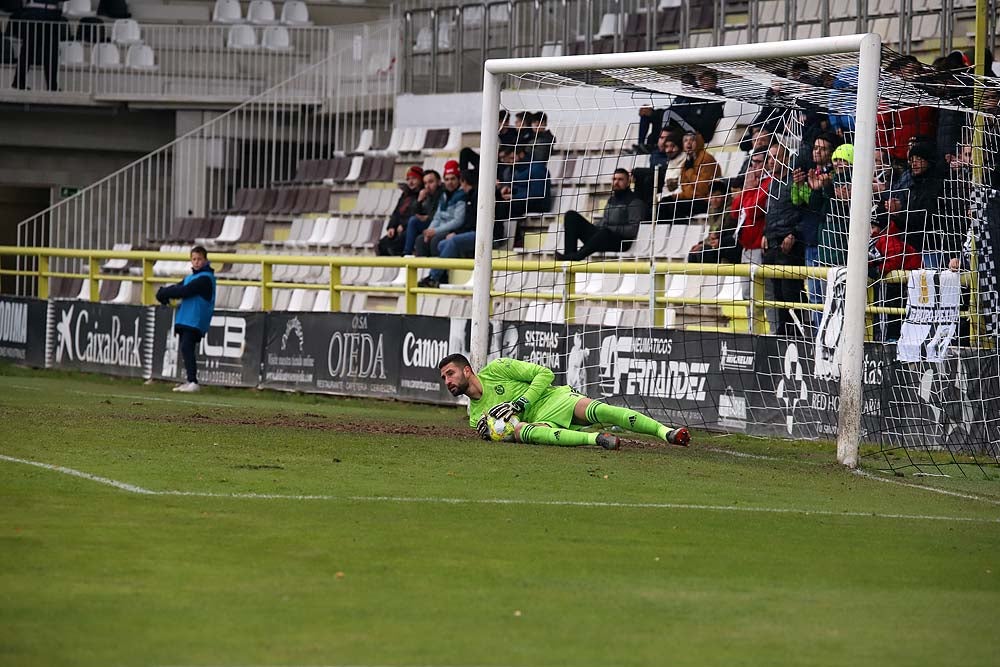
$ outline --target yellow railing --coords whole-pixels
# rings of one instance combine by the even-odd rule
[[[575,307],[580,302],[649,303],[653,309],[653,326],[665,326],[666,307],[687,305],[748,307],[754,333],[767,333],[765,309],[776,308],[821,311],[824,304],[777,301],[764,299],[764,280],[776,278],[792,279],[827,278],[827,268],[817,267],[735,264],[709,264],[636,260],[618,261],[559,262],[552,260],[529,260],[500,255],[493,260],[493,271],[553,272],[567,275],[559,289],[549,292],[493,291],[491,296],[540,300],[558,300],[565,304],[566,321],[575,320]],[[341,295],[346,292],[380,293],[405,295],[405,314],[417,314],[417,295],[471,296],[473,290],[460,288],[437,289],[418,286],[418,269],[473,270],[475,260],[409,257],[342,256],[210,253],[214,264],[260,264],[261,280],[218,279],[220,285],[255,286],[261,289],[262,310],[271,310],[273,289],[329,290],[331,311],[341,311]],[[37,268],[28,270],[0,269],[0,275],[27,277],[37,279],[36,297],[49,298],[51,278],[89,279],[90,301],[99,301],[99,280],[136,282],[141,284],[141,304],[154,305],[157,285],[177,283],[178,277],[154,276],[153,267],[157,261],[187,261],[189,254],[152,251],[122,251],[0,246],[0,256],[37,257]],[[751,283],[750,298],[727,300],[673,296],[665,294],[668,275],[702,275],[747,278]],[[653,295],[576,294],[575,274],[606,274],[651,275]],[[406,284],[395,286],[342,285],[340,270],[345,267],[393,267],[406,269]],[[306,283],[273,281],[274,266],[317,266],[330,268],[329,283]],[[140,275],[101,274],[101,263],[114,259],[142,263]],[[86,260],[87,273],[58,272],[48,269],[52,258],[72,258]],[[906,309],[868,305],[867,313],[903,315]],[[886,278],[892,282],[906,282],[908,272],[896,271]],[[965,275],[962,282],[969,284],[969,277]]]

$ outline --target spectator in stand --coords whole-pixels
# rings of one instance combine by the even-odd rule
[[[465,212],[463,224],[459,229],[446,235],[445,239],[438,244],[438,257],[445,258],[475,257],[475,240],[477,220],[477,192],[475,188],[477,177],[475,172],[468,170],[463,170],[460,177],[460,187],[465,195]],[[443,269],[434,269],[424,278],[417,283],[419,287],[437,288],[443,283],[447,281],[448,271]]]
[[[418,256],[434,256],[438,254],[438,244],[446,238],[448,234],[461,228],[464,222],[465,210],[465,193],[460,187],[460,171],[456,160],[449,160],[444,167],[444,189],[440,198],[438,208],[429,224],[423,230],[413,225],[414,253]],[[411,226],[407,226],[408,243],[411,236]]]
[[[762,127],[755,128],[751,127],[746,130],[750,140],[744,139],[740,145],[740,150],[747,152],[747,157],[742,166],[737,176],[730,179],[730,187],[737,188],[742,188],[746,172],[751,168],[750,162],[753,154],[766,152],[772,142],[774,135]]]
[[[499,184],[495,208],[495,219],[498,222],[523,219],[527,213],[545,213],[551,209],[551,181],[545,162],[533,162],[526,146],[518,146],[515,150],[515,159],[513,167],[511,184]]]
[[[172,298],[182,300],[174,316],[174,332],[179,338],[179,345],[186,371],[186,382],[175,387],[174,391],[186,393],[198,392],[200,388],[197,377],[197,367],[196,346],[209,329],[214,311],[216,296],[216,282],[214,271],[209,262],[206,249],[201,246],[196,246],[190,251],[191,273],[179,283],[173,285],[160,287],[155,297],[162,305],[167,305]]]
[[[850,214],[851,181],[853,172],[854,146],[850,144],[843,144],[834,150],[832,157],[834,169],[831,181],[823,186],[821,194],[824,200],[823,207],[824,215],[820,222],[817,235],[819,248],[818,260],[816,265],[825,267],[846,266],[847,261]]]
[[[409,220],[416,212],[418,202],[421,197],[425,197],[422,186],[424,174],[423,170],[420,166],[414,165],[407,170],[404,183],[400,184],[401,194],[386,225],[386,234],[380,240],[377,247],[377,254],[381,256],[398,256],[403,254],[406,227]]]
[[[701,135],[706,143],[711,141],[724,111],[724,103],[704,100],[698,97],[690,97],[678,95],[668,109],[655,109],[651,106],[639,108],[638,143],[631,148],[634,153],[651,153],[662,127],[676,127],[685,132],[696,131]],[[696,92],[702,92],[720,96],[724,94],[718,86],[718,76],[714,70],[704,69],[695,77],[690,75],[681,77],[684,83],[696,88]]]
[[[775,150],[770,150],[767,162],[770,178],[768,186],[768,205],[765,217],[764,237],[761,244],[765,264],[784,266],[804,266],[805,247],[801,240],[802,233],[800,228],[802,208],[792,203],[791,188],[787,172],[787,157],[779,144]],[[801,302],[803,282],[800,278],[769,279],[775,300],[787,302]],[[797,331],[795,324],[796,319],[789,308],[780,308],[772,319],[773,333],[779,335],[795,336]]]
[[[68,39],[69,31],[67,19],[62,15],[62,2],[55,0],[27,0],[13,17],[16,21],[9,24],[13,36],[20,40],[20,47],[13,84],[14,88],[23,90],[27,89],[27,78],[28,70],[31,65],[40,65],[44,72],[48,89],[52,91],[58,91],[59,42]]]
[[[673,195],[678,192],[681,172],[686,156],[682,150],[683,140],[682,135],[679,131],[669,128],[662,128],[658,137],[656,150],[651,153],[649,167],[636,167],[632,173],[634,192],[644,201],[652,201],[654,190],[654,176],[657,180],[655,184],[655,189],[661,192],[661,196]]]
[[[706,213],[708,209],[708,200],[713,182],[721,178],[721,170],[715,158],[706,150],[703,138],[696,131],[684,134],[683,143],[685,158],[679,183],[680,191],[676,194],[661,199],[658,208],[657,219],[662,222],[681,224],[687,224],[692,216]]]
[[[871,240],[869,244],[868,274],[870,279],[877,280],[875,305],[883,307],[901,308],[905,306],[903,297],[904,287],[903,283],[890,282],[883,280],[894,270],[917,270],[921,265],[920,253],[914,248],[906,244],[900,231],[890,219],[882,218],[873,218],[871,225]],[[902,315],[880,315],[876,317],[875,339],[893,343],[898,340],[903,319]]]
[[[763,264],[762,242],[766,225],[767,196],[771,177],[764,172],[767,153],[763,151],[757,151],[750,156],[749,165],[745,175],[743,189],[734,197],[730,210],[730,218],[736,220],[736,239],[741,249],[740,262],[758,265]]]
[[[442,179],[436,170],[429,170],[424,172],[423,179],[424,186],[418,198],[414,213],[407,221],[402,233],[403,241],[402,255],[407,256],[412,256],[414,249],[413,245],[419,232],[415,231],[412,235],[406,232],[412,227],[416,230],[422,230],[427,228],[436,213],[442,193]]]
[[[885,201],[884,212],[891,216],[895,225],[902,233],[904,246],[910,246],[923,255],[923,267],[933,269],[940,268],[943,262],[942,255],[944,238],[939,233],[937,217],[939,200],[943,192],[943,178],[937,159],[937,149],[933,144],[917,141],[909,151],[909,169],[903,173],[890,198]],[[882,227],[888,227],[883,221]]]
[[[904,164],[908,159],[909,139],[919,136],[935,137],[937,132],[937,109],[929,106],[910,106],[879,113],[876,145],[887,149],[894,160]],[[914,56],[906,55],[895,59],[886,66],[886,72],[912,83],[924,73],[924,67]]]
[[[515,142],[515,148],[522,148],[529,153],[535,141],[535,131],[533,127],[534,115],[532,112],[524,111],[516,113],[516,126],[517,136]]]
[[[826,218],[829,200],[832,195],[832,177],[834,170],[832,159],[833,152],[840,144],[839,136],[831,133],[826,133],[816,137],[813,142],[810,161],[806,164],[806,168],[798,167],[792,172],[791,200],[793,204],[802,208],[799,227],[800,235],[799,240],[804,244],[804,253],[805,265],[809,267],[819,266],[819,246],[818,233],[821,222]],[[807,282],[809,303],[823,304],[825,299],[825,282],[817,278],[809,278]],[[818,329],[823,314],[819,311],[812,311],[813,325]],[[851,153],[853,163],[853,149]]]
[[[518,131],[509,125],[509,112],[505,110],[500,110],[498,118],[498,147],[513,147],[517,142]],[[476,151],[469,147],[461,148],[459,156],[460,169],[466,170],[477,171],[480,163],[480,156]]]
[[[534,132],[533,143],[531,151],[531,157],[532,161],[541,162],[547,162],[550,158],[555,138],[551,131],[547,128],[547,115],[541,111],[534,114],[532,124],[532,128]]]
[[[579,261],[596,252],[609,251],[617,252],[627,250],[638,235],[639,226],[647,213],[647,208],[640,198],[635,195],[630,188],[631,177],[628,171],[619,167],[613,174],[612,191],[605,208],[603,217],[598,223],[592,224],[576,211],[570,210],[564,215],[565,237],[564,252],[554,254],[558,261]],[[582,241],[582,248],[578,245]]]

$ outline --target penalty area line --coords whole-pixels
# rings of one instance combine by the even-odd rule
[[[701,511],[757,513],[811,516],[909,520],[1000,524],[1000,518],[990,518],[847,511],[842,512],[816,509],[682,503],[623,502],[607,501],[539,500],[488,498],[480,499],[437,497],[360,496],[309,495],[252,493],[222,493],[175,490],[154,490],[62,466],[0,454],[0,460],[31,466],[83,479],[130,493],[147,496],[300,501],[321,501],[412,504],[521,506],[573,507],[588,508],[695,510]]]

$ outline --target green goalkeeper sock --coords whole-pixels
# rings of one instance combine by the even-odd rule
[[[636,433],[652,435],[665,440],[670,429],[666,426],[647,416],[628,408],[612,406],[595,400],[588,405],[586,412],[587,420],[592,423],[612,424]]]
[[[520,430],[520,440],[525,443],[543,445],[572,446],[595,445],[598,433],[588,433],[566,429],[551,428],[547,426],[526,424]]]

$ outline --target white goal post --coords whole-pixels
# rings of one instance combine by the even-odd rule
[[[877,33],[779,42],[645,52],[487,60],[484,69],[480,157],[471,342],[471,360],[477,369],[485,364],[488,355],[493,258],[492,250],[498,141],[496,122],[501,105],[501,82],[505,75],[633,69],[690,65],[841,54],[858,54],[858,70],[854,165],[851,191],[846,296],[837,449],[838,461],[851,468],[857,465],[861,428],[868,248],[872,197],[872,176],[875,166],[876,121],[881,54],[881,38]]]

